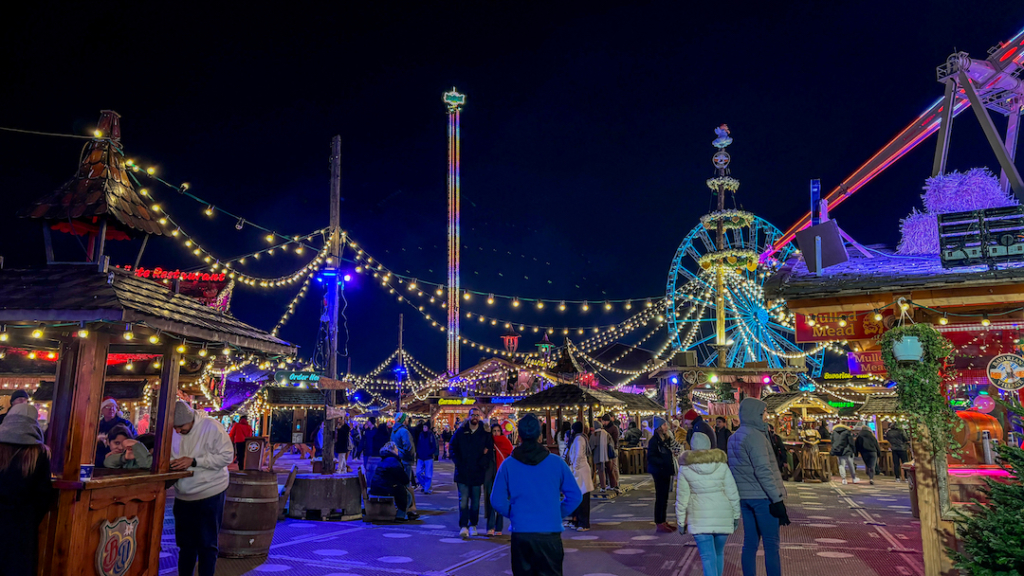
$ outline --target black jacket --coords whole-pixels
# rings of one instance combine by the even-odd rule
[[[840,457],[845,456],[854,456],[855,442],[852,432],[846,425],[836,424],[832,431],[832,447],[830,453],[831,455]]]
[[[624,447],[631,448],[639,447],[642,439],[642,433],[638,428],[632,427],[627,429],[623,436]]]
[[[33,474],[28,477],[21,477],[20,466],[11,465],[0,474],[0,539],[4,544],[5,552],[0,573],[13,576],[32,576],[36,575],[38,530],[39,524],[49,509],[56,495],[51,485],[49,459],[43,452],[38,459]]]
[[[822,440],[826,440],[831,441],[831,434],[828,429],[824,422],[822,422],[818,429],[819,435]]]
[[[725,451],[728,445],[728,440],[732,433],[726,425],[721,428],[715,428],[715,442],[718,448],[719,449]]]
[[[373,474],[368,492],[377,495],[390,495],[394,487],[405,486],[409,485],[410,480],[409,475],[405,472],[405,468],[399,458],[393,454],[388,454],[376,467]]]
[[[859,433],[855,445],[857,453],[863,456],[866,453],[872,452],[877,456],[880,452],[880,447],[876,438],[870,428],[864,426]]]
[[[390,440],[391,432],[385,423],[379,423],[372,438],[372,449],[370,453],[370,457],[377,457],[384,446]]]
[[[438,447],[435,434],[432,432],[421,432],[416,442],[416,455],[418,460],[433,460],[438,453]]]
[[[696,432],[701,432],[708,436],[711,443],[711,448],[714,449],[718,448],[716,433],[714,429],[703,420],[699,414],[693,422],[690,429],[687,433],[686,438],[687,444],[691,444],[692,435]]]
[[[885,438],[890,444],[891,449],[895,451],[906,451],[908,442],[906,437],[902,430],[895,426],[891,426],[885,434]]]
[[[460,427],[453,436],[450,444],[451,458],[455,466],[454,482],[458,484],[464,484],[470,486],[483,486],[485,479],[485,473],[489,465],[494,459],[493,437],[485,425],[481,422],[474,433],[467,423]]]
[[[670,448],[667,440],[663,440],[659,434],[655,433],[649,441],[647,448],[647,469],[650,474],[654,475],[671,476],[675,474],[674,456]]]

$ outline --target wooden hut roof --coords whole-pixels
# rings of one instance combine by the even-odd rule
[[[141,400],[144,396],[144,392],[146,384],[146,380],[134,380],[130,381],[106,381],[104,388],[104,397],[111,397],[116,400],[135,401]],[[43,381],[31,395],[32,400],[38,402],[50,402],[53,400],[54,388],[54,381]]]
[[[114,111],[102,111],[98,127],[103,135],[87,143],[76,175],[51,194],[47,195],[19,213],[21,217],[38,218],[55,221],[67,226],[69,220],[89,221],[95,217],[108,216],[125,227],[156,235],[163,235],[158,219],[135,190],[128,174],[128,167],[121,148],[120,135],[120,116]]]
[[[520,400],[512,404],[515,409],[560,407],[597,406],[603,408],[619,408],[625,406],[626,402],[600,390],[583,388],[572,384],[564,384],[550,387]]]
[[[771,414],[779,414],[795,407],[807,407],[825,413],[834,414],[838,413],[838,409],[830,405],[824,400],[812,393],[799,391],[794,392],[790,392],[770,394],[760,399],[767,404],[767,411]]]
[[[866,399],[863,405],[858,411],[858,413],[871,415],[888,414],[895,414],[899,412],[898,407],[898,400],[897,396],[891,395],[869,395]]]
[[[129,272],[115,268],[101,270],[91,265],[55,265],[44,268],[25,270],[0,270],[0,321],[15,322],[67,321],[144,323],[152,328],[191,338],[213,342],[226,342],[236,346],[274,353],[291,354],[297,350],[294,346],[263,331],[242,322],[231,315],[175,292],[162,284],[138,277]]]
[[[660,413],[665,411],[665,407],[654,401],[644,394],[637,394],[615,391],[605,391],[604,393],[625,402],[625,410],[631,412],[654,413]]]

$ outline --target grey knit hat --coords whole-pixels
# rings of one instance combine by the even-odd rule
[[[39,411],[33,406],[26,403],[13,406],[8,412],[0,426],[0,443],[5,443],[19,445],[43,445],[43,434],[37,420]]]
[[[188,404],[180,400],[177,400],[174,411],[174,417],[173,426],[183,426],[193,421],[194,421],[194,411]]]

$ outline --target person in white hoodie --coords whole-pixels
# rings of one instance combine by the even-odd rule
[[[693,535],[702,561],[704,576],[721,576],[724,572],[724,550],[728,536],[738,528],[740,513],[740,499],[736,484],[729,468],[727,454],[719,449],[712,449],[710,438],[702,432],[695,432],[690,439],[691,450],[684,453],[677,478],[676,515],[679,526],[685,526],[687,531]]]
[[[227,467],[234,460],[234,446],[222,425],[179,400],[175,405],[170,468],[176,471],[190,470],[193,476],[179,479],[175,484],[175,497],[173,508],[175,523],[175,540],[179,548],[178,565],[178,576],[192,576],[198,561],[198,576],[214,576],[218,552],[218,536],[222,520],[226,492],[230,479]]]

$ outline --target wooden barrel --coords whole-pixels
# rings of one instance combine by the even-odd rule
[[[226,493],[222,524],[219,535],[219,556],[230,558],[267,557],[273,537],[278,515],[278,479],[275,473],[250,470],[238,472],[230,472],[230,483]]]

